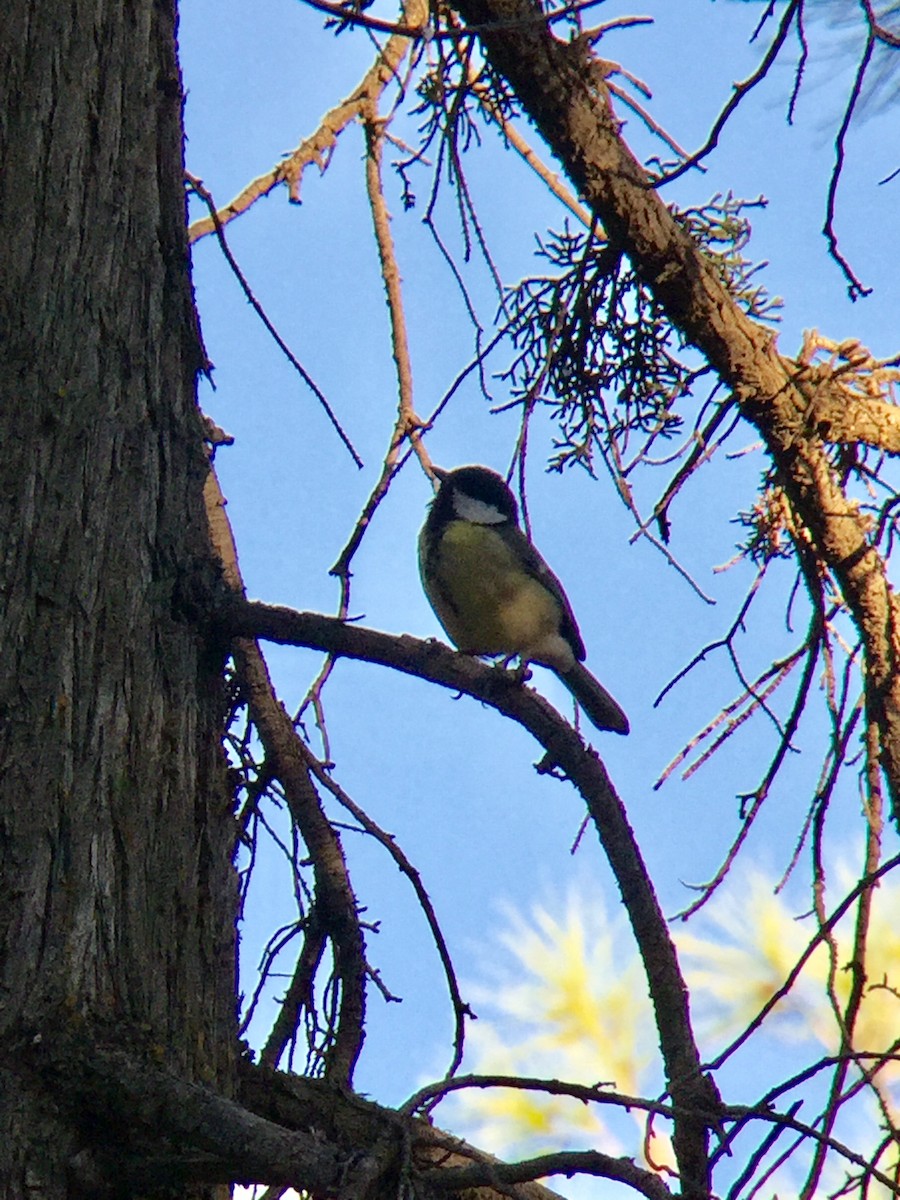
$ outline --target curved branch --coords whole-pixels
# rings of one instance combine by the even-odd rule
[[[517,1163],[473,1163],[463,1167],[435,1168],[425,1174],[423,1182],[443,1192],[490,1186],[506,1191],[512,1185],[532,1181],[551,1174],[563,1174],[570,1177],[576,1173],[604,1178],[625,1184],[650,1200],[671,1200],[671,1193],[662,1180],[651,1171],[639,1167],[627,1157],[615,1157],[596,1151],[562,1151],[547,1154]]]
[[[319,781],[353,816],[365,832],[375,839],[393,860],[398,869],[409,881],[428,926],[443,969],[453,1011],[455,1024],[453,1055],[446,1078],[452,1077],[462,1061],[464,1044],[466,1017],[475,1019],[475,1014],[462,996],[451,956],[433,904],[424,886],[420,873],[409,860],[394,838],[369,817],[335,781],[324,766],[309,753],[308,758],[310,769]],[[260,1061],[267,1065],[276,1066],[277,1059],[267,1064],[263,1055]]]
[[[847,260],[840,250],[834,226],[837,193],[844,166],[846,140],[876,42],[874,31],[870,28],[863,54],[858,64],[854,80],[842,120],[834,142],[835,154],[834,164],[829,181],[826,205],[826,216],[822,231],[828,244],[830,255],[842,272],[847,282],[849,297],[853,300],[869,295],[872,289],[864,286],[856,276]]]
[[[520,684],[518,674],[489,666],[434,641],[391,635],[323,616],[255,602],[233,602],[221,615],[228,636],[258,638],[319,649],[333,654],[380,664],[474,697],[517,721],[534,736],[546,751],[541,770],[559,769],[579,791],[587,806],[616,879],[642,958],[654,1007],[669,1088],[677,1109],[676,1135],[703,1146],[703,1167],[692,1167],[690,1154],[682,1165],[686,1185],[702,1169],[705,1184],[705,1149],[711,1113],[719,1112],[720,1102],[713,1083],[701,1073],[699,1055],[690,1024],[687,990],[663,914],[622,804],[598,755],[544,698]]]
[[[783,14],[774,38],[763,58],[754,72],[744,80],[733,85],[732,93],[715,120],[706,142],[680,164],[655,181],[657,186],[672,182],[700,163],[716,146],[726,124],[744,98],[768,73],[783,46],[795,18],[802,9],[801,0],[791,0]]]
[[[357,1200],[362,1195],[398,1195],[398,1179],[414,1171],[413,1184],[428,1182],[428,1191],[414,1188],[417,1195],[458,1190],[456,1181],[440,1188],[442,1174],[472,1168],[484,1174],[482,1200],[507,1200],[508,1188],[491,1182],[491,1172],[503,1173],[507,1166],[422,1119],[408,1118],[324,1082],[287,1075],[240,1062],[237,1099],[225,1097],[159,1063],[159,1047],[145,1047],[146,1032],[118,1027],[114,1043],[101,1030],[96,1038],[64,1012],[57,1021],[17,1044],[0,1045],[0,1060],[18,1073],[38,1074],[51,1087],[58,1106],[72,1109],[84,1134],[69,1169],[85,1195],[96,1194],[98,1177],[114,1181],[122,1195],[152,1190],[182,1192],[187,1184],[251,1182],[295,1188],[311,1195]],[[516,1188],[520,1200],[561,1200],[557,1193],[533,1181]],[[620,1160],[609,1160],[610,1178],[621,1178]],[[519,1177],[534,1178],[533,1172],[519,1168]],[[115,1161],[108,1162],[109,1146],[115,1146]],[[652,1200],[666,1200],[668,1194],[657,1191]],[[370,1187],[353,1186],[363,1178]]]
[[[669,1118],[673,1117],[673,1107],[667,1103],[608,1090],[605,1084],[584,1085],[556,1079],[522,1076],[467,1074],[445,1079],[422,1087],[405,1102],[398,1111],[412,1116],[423,1110],[431,1111],[438,1101],[453,1092],[471,1089],[507,1088],[522,1091],[531,1091],[577,1099],[584,1104],[593,1103],[630,1110],[635,1109]],[[710,1119],[718,1119],[719,1113],[709,1113]]]
[[[251,1111],[291,1129],[315,1131],[329,1143],[335,1143],[345,1151],[347,1163],[362,1161],[362,1171],[370,1154],[360,1156],[360,1147],[377,1147],[387,1170],[395,1165],[402,1140],[405,1159],[400,1168],[407,1177],[411,1166],[422,1172],[417,1178],[429,1183],[428,1193],[438,1189],[440,1172],[474,1167],[483,1174],[481,1200],[503,1200],[510,1195],[508,1187],[492,1177],[492,1169],[504,1167],[498,1160],[422,1119],[416,1119],[330,1087],[319,1081],[265,1070],[242,1063],[240,1098]],[[516,1186],[517,1200],[560,1200],[558,1194],[534,1180],[530,1173],[527,1181]],[[369,1189],[342,1188],[342,1196],[397,1195],[396,1189],[374,1187],[371,1172],[366,1172]],[[412,1186],[411,1194],[424,1194]]]

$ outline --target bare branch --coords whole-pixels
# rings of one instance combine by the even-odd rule
[[[326,1075],[348,1085],[363,1042],[364,1030],[366,965],[364,940],[355,897],[338,835],[326,817],[309,774],[306,750],[274,691],[262,653],[254,638],[235,638],[232,651],[251,714],[273,775],[282,782],[290,813],[307,846],[313,862],[316,884],[315,920],[333,941],[336,973],[342,987],[338,1027],[326,1054]],[[214,473],[210,467],[204,496],[212,543],[221,560],[226,582],[236,598],[244,595],[231,528],[224,511],[224,501]],[[318,963],[322,950],[317,950],[318,933],[314,927],[300,959],[289,998],[297,1015],[296,1001],[307,984],[307,972]],[[268,1054],[273,1057],[286,1029],[287,1014],[269,1039]]]
[[[829,183],[826,206],[826,217],[823,233],[828,243],[830,255],[840,268],[848,284],[848,294],[852,300],[869,295],[872,290],[861,283],[840,251],[834,225],[837,192],[843,168],[845,155],[845,142],[876,42],[874,32],[870,28],[862,57],[858,65],[851,91],[835,141],[835,160]]]
[[[513,1185],[555,1174],[570,1176],[577,1173],[605,1178],[625,1184],[650,1200],[671,1200],[671,1193],[662,1180],[651,1171],[638,1167],[628,1158],[611,1156],[595,1151],[563,1151],[515,1163],[473,1164],[469,1166],[430,1171],[425,1174],[424,1182],[444,1192],[487,1186],[504,1191]]]
[[[450,953],[431,900],[426,891],[419,873],[398,845],[394,836],[381,829],[332,778],[323,765],[310,756],[309,760],[311,768],[316,777],[354,817],[363,829],[387,851],[402,874],[409,880],[428,925],[443,968],[454,1013],[455,1029],[453,1055],[446,1077],[452,1076],[462,1062],[466,1018],[474,1017],[472,1010],[462,997]]]
[[[767,74],[783,46],[795,17],[802,7],[801,0],[791,0],[784,12],[773,40],[756,70],[744,80],[733,85],[732,94],[713,123],[709,136],[702,146],[677,167],[661,175],[653,184],[658,187],[673,181],[700,163],[716,146],[726,124],[743,99]]]
[[[199,180],[192,176],[187,176],[191,188],[204,202],[208,207],[220,247],[246,298],[279,348],[316,397],[333,427],[359,469],[363,467],[362,461],[324,394],[279,334],[265,310],[254,294],[230,249],[225,238],[224,230],[210,193]]]
[[[299,202],[301,180],[306,167],[315,162],[323,169],[341,134],[361,113],[362,107],[396,78],[396,72],[413,43],[408,35],[400,34],[390,38],[357,88],[344,100],[327,113],[314,133],[303,141],[291,154],[266,173],[249,183],[234,200],[216,213],[219,224],[223,227],[283,183],[288,184],[290,201]],[[428,19],[428,9],[425,0],[408,0],[403,10],[406,25],[411,28],[423,28]],[[192,223],[189,229],[189,239],[192,243],[216,230],[216,223],[211,217]]]
[[[486,666],[470,656],[405,635],[397,637],[316,614],[298,612],[271,605],[236,602],[222,617],[232,637],[261,637],[284,644],[307,645],[335,654],[388,666],[478,698],[523,725],[543,745],[546,755],[542,771],[557,768],[574,784],[585,801],[621,891],[648,978],[669,1084],[682,1125],[705,1143],[708,1122],[695,1114],[717,1111],[720,1103],[711,1080],[702,1074],[687,1007],[687,992],[667,925],[622,804],[599,757],[587,748],[576,731],[538,694],[522,686],[517,673]]]

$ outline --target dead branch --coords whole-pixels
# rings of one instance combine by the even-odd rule
[[[391,37],[355,90],[325,115],[316,131],[298,145],[292,153],[269,171],[253,180],[225,207],[217,211],[218,223],[223,227],[281,184],[287,184],[291,201],[299,203],[301,182],[306,167],[315,162],[323,170],[343,131],[360,116],[363,106],[383,90],[394,79],[401,63],[413,43],[405,32]],[[428,19],[428,7],[424,0],[408,0],[403,9],[403,24],[411,29],[423,29]],[[217,227],[211,216],[192,223],[189,228],[189,239],[192,243],[214,232]]]
[[[900,602],[891,592],[884,560],[871,542],[867,519],[843,490],[822,442],[806,426],[807,400],[777,352],[771,332],[750,319],[735,302],[716,269],[652,189],[645,170],[622,141],[604,89],[598,82],[597,64],[583,46],[562,43],[538,24],[491,32],[490,21],[505,22],[536,10],[534,0],[460,0],[458,7],[467,22],[486,26],[481,41],[495,69],[505,78],[591,208],[597,212],[611,240],[621,246],[670,319],[703,354],[735,396],[743,416],[759,431],[795,513],[795,524],[806,531],[820,558],[837,580],[864,644],[867,718],[878,728],[879,760],[900,822]]]

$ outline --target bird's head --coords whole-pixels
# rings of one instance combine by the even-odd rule
[[[436,467],[432,470],[441,483],[434,502],[436,517],[445,520],[458,519],[481,525],[516,524],[518,520],[518,506],[512,492],[502,477],[494,471],[479,465],[459,467],[449,471]]]

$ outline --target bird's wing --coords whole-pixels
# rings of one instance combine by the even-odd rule
[[[539,581],[559,602],[562,612],[560,634],[570,645],[577,660],[582,661],[586,658],[586,650],[570,603],[562,585],[538,551],[518,526],[510,524],[494,527],[512,551],[523,564],[527,573]]]

